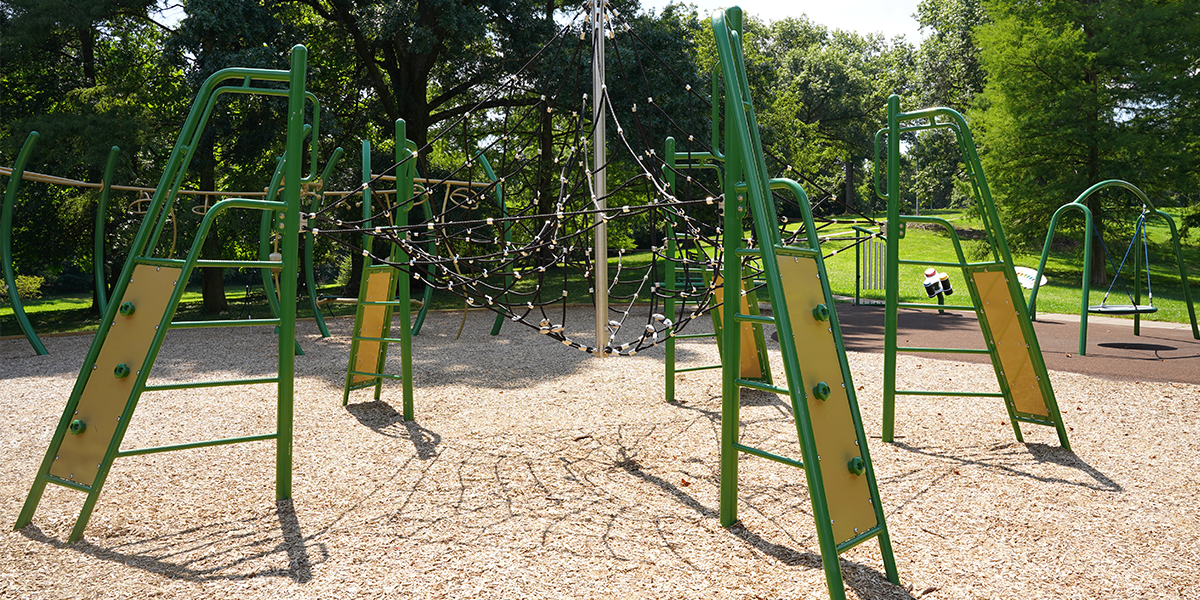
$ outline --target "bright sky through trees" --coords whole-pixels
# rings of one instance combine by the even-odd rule
[[[915,17],[919,0],[694,0],[686,3],[696,4],[703,16],[719,8],[735,5],[765,21],[772,21],[784,18],[805,15],[811,20],[830,28],[855,31],[860,34],[881,33],[890,38],[899,35],[905,35],[908,41],[914,45],[920,42],[919,25]],[[671,0],[642,0],[642,7],[661,11]]]

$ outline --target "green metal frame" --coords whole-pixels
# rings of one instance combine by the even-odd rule
[[[1085,220],[1083,275],[1081,279],[1080,326],[1078,354],[1083,357],[1086,351],[1087,325],[1090,291],[1091,255],[1093,236],[1095,231],[1092,213],[1085,202],[1090,196],[1102,190],[1112,188],[1129,190],[1141,201],[1144,214],[1162,218],[1169,227],[1194,339],[1200,339],[1200,331],[1187,277],[1186,266],[1183,260],[1178,233],[1174,220],[1169,214],[1156,208],[1144,192],[1129,182],[1118,180],[1105,180],[1088,188],[1073,201],[1058,208],[1052,217],[1028,303],[1030,317],[1036,321],[1036,300],[1041,284],[1041,276],[1045,267],[1058,221],[1063,214],[1070,210],[1080,210]],[[1144,235],[1144,230],[1139,227],[1132,242],[1135,251],[1133,284],[1136,304],[1142,299],[1138,285],[1141,259],[1137,254],[1142,248],[1138,245]],[[1134,335],[1140,335],[1140,314],[1134,313]]]
[[[2,267],[4,281],[8,288],[8,296],[13,308],[15,317],[24,334],[38,355],[47,355],[48,352],[35,331],[26,314],[17,288],[11,247],[13,214],[16,197],[30,154],[40,135],[37,131],[30,131],[13,165],[0,214],[0,267]]]
[[[1020,442],[1024,442],[1020,422],[1054,426],[1062,447],[1071,449],[1029,313],[1018,287],[1010,251],[968,125],[960,113],[948,108],[931,108],[906,113],[900,111],[900,98],[892,94],[887,103],[888,128],[876,133],[875,178],[876,193],[888,202],[888,213],[884,238],[886,243],[885,304],[885,353],[882,438],[884,442],[893,442],[895,427],[895,399],[897,395],[981,397],[1003,397],[1016,438]],[[934,129],[948,129],[955,133],[974,197],[981,212],[991,260],[970,262],[966,259],[956,232],[950,223],[940,218],[902,215],[899,208],[900,188],[900,134]],[[1010,288],[1022,332],[1050,419],[1022,414],[1017,411],[1002,371],[999,355],[971,274],[984,269],[1002,269]],[[961,391],[898,390],[896,380],[898,352],[969,354],[990,354],[1001,393]],[[904,347],[898,345],[898,308],[933,310],[971,310],[977,313],[987,349]],[[901,264],[960,268],[973,304],[960,306],[899,301],[899,268]],[[899,258],[903,224],[914,222],[938,224],[948,231],[958,262],[923,261]],[[887,161],[884,169],[881,158],[881,142],[886,137]],[[880,187],[881,173],[886,173],[886,191]]]
[[[740,231],[747,209],[750,213],[759,244],[757,249],[742,249],[742,239],[724,235],[724,277],[727,282],[741,278],[741,255],[757,255],[762,263],[766,285],[774,311],[773,322],[778,332],[788,386],[788,390],[739,379],[738,362],[723,359],[723,386],[720,521],[726,527],[737,521],[738,456],[743,452],[805,469],[825,575],[831,599],[846,598],[837,554],[870,538],[878,538],[888,580],[898,585],[899,579],[853,386],[816,231],[807,197],[799,184],[787,179],[768,179],[744,65],[741,46],[742,13],[735,7],[713,14],[712,22],[724,85],[725,137],[727,141],[724,231]],[[835,541],[820,463],[789,313],[783,294],[778,256],[809,257],[816,262],[833,333],[863,465],[863,475],[867,477],[877,525],[870,530],[840,544]],[[740,387],[748,387],[790,396],[803,461],[795,461],[739,444]],[[791,193],[800,205],[807,233],[807,247],[782,246],[777,225],[778,221],[770,190],[780,188]],[[739,356],[740,347],[739,323],[761,319],[724,310],[724,357]],[[739,307],[740,291],[734,286],[726,286],[722,297],[725,307]],[[714,96],[715,105],[721,96]]]
[[[106,313],[108,296],[107,286],[104,275],[104,257],[105,237],[108,203],[120,149],[116,146],[112,146],[106,166],[102,182],[95,220],[93,258],[93,271],[97,298],[100,314]]]
[[[663,177],[668,193],[674,194],[676,190],[677,174],[680,170],[699,169],[710,169],[716,171],[720,185],[725,185],[721,165],[725,158],[714,148],[714,152],[676,152],[676,139],[668,137],[665,142]],[[683,373],[722,368],[721,364],[705,365],[678,369],[676,361],[676,345],[678,340],[716,338],[719,352],[723,346],[722,323],[717,310],[709,310],[715,332],[677,335],[672,331],[664,342],[665,351],[664,372],[664,394],[667,402],[675,402],[676,375]],[[659,283],[668,293],[664,303],[664,310],[671,319],[678,321],[677,302],[674,293],[680,290],[681,283],[675,262],[681,257],[680,235],[676,229],[674,219],[669,215],[666,219],[665,244],[664,251],[667,259],[664,271],[664,281]],[[760,371],[762,376],[752,380],[769,385],[773,382],[762,323],[752,323]],[[752,284],[745,296],[752,315],[759,315],[757,294]],[[713,272],[706,270],[698,274],[705,279],[704,286],[711,284]],[[719,144],[719,134],[714,134],[714,144]],[[682,285],[691,286],[695,281],[683,281]],[[740,226],[738,230],[744,238],[744,229]],[[742,283],[744,287],[746,278],[743,272]]]
[[[80,540],[114,461],[117,457],[251,441],[276,440],[276,498],[291,498],[296,290],[301,203],[302,145],[304,135],[306,48],[298,44],[292,50],[289,70],[234,68],[221,70],[207,79],[197,95],[131,248],[112,298],[123,298],[136,265],[168,266],[180,269],[183,282],[195,267],[206,266],[268,268],[281,267],[281,309],[279,318],[237,321],[173,322],[174,312],[186,286],[176,285],[146,357],[137,372],[134,385],[91,486],[71,482],[49,475],[56,451],[66,435],[82,393],[105,342],[122,343],[118,336],[109,341],[109,333],[118,313],[120,302],[110,302],[82,367],[73,390],[14,528],[21,529],[31,522],[48,482],[88,493],[68,540]],[[157,243],[206,122],[218,97],[227,93],[287,97],[286,149],[283,179],[285,202],[234,198],[217,202],[205,215],[185,260],[155,257]],[[277,427],[274,433],[123,451],[119,448],[143,391],[273,383],[277,386]],[[279,327],[277,377],[150,386],[146,383],[167,332],[173,328],[240,326],[271,325]],[[282,262],[202,260],[199,256],[203,241],[217,216],[230,208],[269,211],[282,215]],[[233,79],[239,84],[221,85]]]
[[[409,272],[385,264],[371,265],[369,255],[365,257],[344,389],[343,405],[348,404],[349,394],[352,390],[375,387],[375,400],[380,399],[383,379],[400,379],[402,386],[403,420],[412,421],[414,417],[412,374],[412,341],[413,331],[411,305],[411,277]],[[416,169],[414,157],[415,145],[406,138],[406,124],[401,118],[395,121],[395,161],[398,165],[396,172],[396,192],[398,198],[413,197]],[[366,295],[368,280],[372,271],[395,269],[392,290],[388,295],[392,299],[379,302],[367,302]],[[368,305],[382,305],[386,307],[383,335],[377,338],[360,336],[365,310]],[[368,373],[354,371],[361,340],[379,342],[379,353],[376,372]],[[401,376],[382,373],[388,347],[392,343],[401,343]],[[407,237],[408,233],[402,229],[408,225],[412,204],[404,203],[395,211],[395,225],[398,235]],[[388,260],[393,264],[411,263],[410,257],[400,244],[392,244]],[[372,182],[369,142],[363,141],[363,183]],[[364,228],[371,228],[370,185],[364,191],[363,214],[365,221]],[[399,320],[400,337],[392,337],[390,333],[392,319]],[[355,375],[367,375],[373,377],[370,381],[351,384]],[[363,249],[370,248],[373,240],[369,234],[363,233]]]

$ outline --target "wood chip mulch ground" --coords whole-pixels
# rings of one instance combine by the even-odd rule
[[[400,385],[388,383],[379,402],[364,390],[341,406],[350,320],[334,320],[334,337],[321,339],[312,323],[300,324],[305,355],[296,359],[295,477],[292,501],[275,502],[274,444],[261,442],[118,459],[82,543],[64,544],[84,494],[50,485],[31,526],[0,536],[0,598],[827,598],[803,471],[753,457],[742,457],[739,525],[726,530],[718,524],[720,371],[701,371],[679,376],[677,403],[663,401],[663,354],[653,350],[632,358],[598,359],[567,349],[511,322],[497,338],[489,336],[491,316],[472,312],[458,340],[459,313],[431,316],[415,343],[416,422],[402,421]],[[1200,598],[1200,386],[1171,383],[1117,382],[1058,372],[1051,373],[1075,451],[1062,450],[1051,428],[1026,427],[1026,445],[1015,442],[1002,405],[993,399],[900,398],[896,444],[879,441],[882,355],[849,354],[902,581],[898,588],[886,581],[877,544],[871,541],[841,555],[850,598]],[[76,377],[91,336],[46,338],[51,355],[35,358],[24,340],[0,341],[0,411],[9,416],[0,422],[0,526],[14,523]],[[129,448],[273,431],[275,419],[273,386],[145,394],[123,446]],[[236,378],[274,373],[274,337],[269,328],[171,332],[155,367],[154,382]],[[745,392],[742,439],[766,450],[800,456],[787,402],[774,395]],[[995,391],[991,366],[901,355],[902,386]],[[681,342],[680,366],[716,363],[712,341]],[[591,314],[583,309],[569,321],[586,331]],[[399,373],[398,351],[389,366]]]

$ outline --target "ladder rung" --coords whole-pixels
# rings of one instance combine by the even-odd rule
[[[750,380],[740,378],[736,378],[735,383],[740,386],[767,392],[786,395],[790,394],[790,390],[783,388]]]
[[[174,329],[210,328],[223,327],[254,326],[279,326],[283,322],[278,318],[270,319],[219,320],[191,321],[180,321],[172,322],[169,327]]]
[[[144,386],[144,391],[161,391],[183,389],[243,385],[247,385],[269,383],[279,383],[279,377],[273,377],[271,378],[262,378],[231,380],[223,380],[203,382],[190,382],[171,384],[150,385]]]
[[[723,366],[719,364],[709,365],[693,367],[679,368],[675,369],[675,373],[683,373],[704,370],[708,370],[720,368]]]
[[[351,339],[358,341],[371,341],[387,343],[400,343],[403,341],[398,338],[389,338],[367,337],[362,337],[356,336]]]
[[[151,266],[157,266],[180,267],[184,265],[186,261],[181,259],[171,259],[147,257],[139,257],[135,259],[135,264],[143,264]]]
[[[924,303],[897,302],[897,307],[902,308],[909,308],[929,310],[967,310],[972,311],[976,310],[976,306],[966,305],[943,305]]]
[[[277,433],[228,438],[172,445],[136,449],[123,451],[119,451],[116,456],[121,457],[150,454],[171,451],[232,444],[237,443],[275,439],[279,437]]]
[[[397,380],[401,380],[403,376],[377,373],[353,371],[348,372],[353,375],[365,376],[374,378],[379,377]]]
[[[1003,398],[1005,394],[998,392],[964,392],[944,391],[922,390],[898,390],[894,393],[898,395],[931,396],[971,397],[998,397]]]
[[[1057,426],[1052,420],[1044,419],[1039,419],[1031,417],[1027,417],[1017,416],[1016,419],[1017,421],[1026,423],[1042,425],[1047,426]]]
[[[836,545],[836,552],[839,554],[876,536],[882,532],[882,527],[877,525],[876,527],[871,528],[849,540]]]
[[[757,315],[747,315],[738,313],[734,313],[734,320],[740,322],[749,322],[767,324],[774,324],[776,320],[772,317]]]
[[[69,488],[84,492],[90,492],[92,488],[90,486],[65,479],[49,474],[47,474],[42,477],[45,481]]]
[[[260,268],[281,269],[285,263],[273,261],[256,261],[234,260],[199,259],[194,262],[195,267],[241,268]]]
[[[972,354],[990,354],[990,350],[986,349],[943,348],[925,347],[898,347],[895,349],[899,352],[943,353]]]
[[[757,256],[761,255],[761,250],[758,248],[739,248],[734,252],[738,255],[747,256]]]
[[[697,334],[678,334],[671,336],[678,340],[687,339],[710,338],[715,338],[717,334],[713,333],[701,333]]]
[[[755,448],[743,445],[735,442],[734,447],[735,449],[755,456],[801,468],[803,468],[803,462],[793,459],[777,455]]]
[[[900,259],[897,264],[906,264],[932,266],[939,266],[959,268],[966,267],[975,267],[1000,266],[1004,263],[998,263],[993,261],[976,263],[968,262],[964,263],[954,262],[946,262],[928,261],[908,259]]]
[[[358,305],[371,306],[398,306],[402,304],[402,301],[357,301]]]

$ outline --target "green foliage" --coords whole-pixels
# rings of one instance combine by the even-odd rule
[[[976,30],[988,79],[974,122],[981,127],[978,138],[985,147],[984,166],[1010,233],[1009,242],[1026,248],[1038,245],[1045,235],[1049,214],[1097,181],[1114,178],[1132,181],[1154,198],[1178,199],[1194,191],[1198,169],[1195,157],[1196,120],[1200,81],[1195,76],[1195,49],[1200,43],[1200,15],[1194,2],[1163,0],[1102,0],[1088,3],[1058,1],[1035,3],[1016,0],[995,0],[985,3],[992,22]],[[1099,196],[1090,205],[1099,222],[1110,221],[1106,212],[1128,206],[1125,202],[1106,203]]]
[[[42,293],[42,287],[45,281],[44,277],[27,275],[15,275],[15,283],[18,296],[23,299],[36,299],[41,297]],[[9,294],[9,290],[7,285],[4,281],[0,280],[0,299],[8,299]]]

